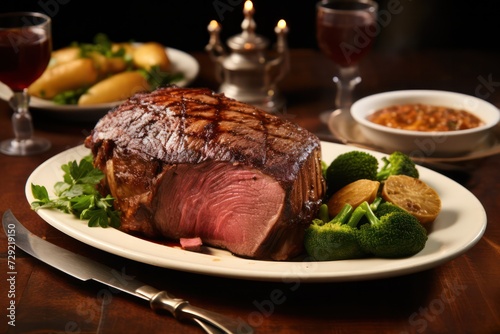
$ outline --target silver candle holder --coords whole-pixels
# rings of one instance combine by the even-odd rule
[[[275,27],[275,32],[277,36],[275,55],[271,56],[266,52],[269,42],[266,38],[255,33],[256,24],[253,18],[255,10],[251,1],[247,0],[244,5],[244,19],[241,25],[242,32],[228,39],[227,44],[231,52],[227,52],[220,39],[221,24],[214,20],[209,23],[208,28],[210,39],[206,49],[215,63],[217,79],[221,84],[218,90],[227,96],[252,105],[272,113],[276,113],[283,108],[285,100],[277,88],[277,84],[289,70],[289,55],[287,41],[288,28],[285,20],[280,20]]]

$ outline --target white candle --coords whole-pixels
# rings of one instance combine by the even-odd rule
[[[285,51],[286,47],[286,36],[288,32],[288,28],[286,23],[285,20],[281,19],[278,23],[275,28],[275,32],[277,35],[277,47],[278,51],[282,52]]]
[[[244,11],[245,16],[250,15],[252,15],[254,13],[254,9],[253,4],[250,0],[247,0],[244,5]]]

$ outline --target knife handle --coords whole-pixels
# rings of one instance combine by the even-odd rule
[[[224,333],[230,334],[237,333],[253,333],[253,329],[249,325],[242,321],[238,321],[215,312],[193,306],[187,301],[174,297],[165,291],[160,291],[150,298],[150,302],[151,308],[156,311],[165,310],[171,313],[175,317],[180,320],[187,319],[191,320],[196,319],[200,320],[207,324],[217,328]]]
[[[165,291],[160,291],[154,295],[150,300],[150,305],[153,310],[158,311],[163,310],[167,311],[173,315],[177,318],[180,318],[178,311],[182,306],[190,304],[188,302],[182,299],[176,298]]]

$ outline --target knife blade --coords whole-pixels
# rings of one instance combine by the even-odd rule
[[[55,268],[83,281],[93,280],[148,301],[154,311],[168,311],[177,319],[182,321],[186,320],[191,321],[199,325],[208,333],[253,333],[253,328],[241,319],[235,320],[218,313],[191,305],[188,301],[175,297],[166,291],[157,289],[131,277],[123,274],[110,267],[60,247],[40,238],[29,231],[20,223],[9,208],[3,215],[2,223],[6,235],[14,238],[16,246],[41,261]]]

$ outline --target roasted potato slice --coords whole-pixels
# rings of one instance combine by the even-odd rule
[[[86,58],[80,58],[45,69],[47,70],[27,89],[30,95],[46,99],[51,99],[63,92],[78,89],[82,87],[93,85],[99,79],[99,74],[92,59]]]
[[[101,81],[90,87],[88,91],[79,98],[78,105],[90,105],[102,103],[106,103],[124,100],[138,92],[150,90],[150,86],[144,75],[138,71],[128,71],[126,72],[121,72]]]
[[[361,179],[348,184],[333,194],[328,203],[328,209],[330,217],[334,217],[339,213],[343,206],[347,203],[351,205],[355,208],[365,201],[371,203],[376,197],[380,186],[380,182],[366,179]]]

